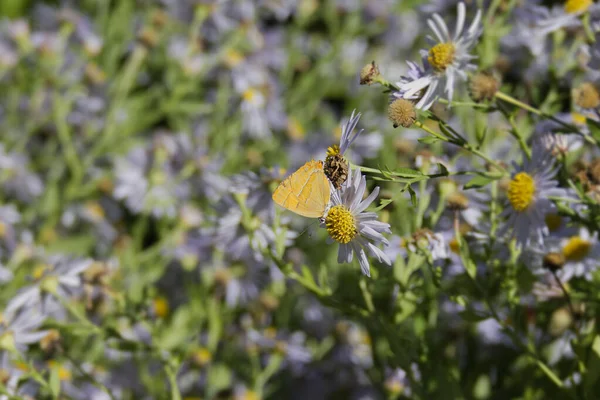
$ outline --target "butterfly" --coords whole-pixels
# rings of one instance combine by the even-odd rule
[[[330,200],[331,189],[329,181],[324,172],[322,161],[311,160],[305,164],[280,183],[274,192],[272,196],[275,203],[299,215],[311,218],[320,218],[324,215]]]

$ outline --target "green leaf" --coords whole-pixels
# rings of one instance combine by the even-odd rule
[[[59,374],[60,370],[60,366],[59,365],[55,365],[51,367],[50,372],[50,380],[49,378],[50,389],[54,398],[58,398],[60,394],[60,378]]]
[[[407,185],[407,189],[409,193],[411,198],[411,202],[413,206],[413,207],[417,207],[417,199],[415,191],[414,191],[410,185]]]
[[[232,374],[228,367],[222,364],[214,364],[207,371],[207,394],[207,398],[212,398],[220,391],[227,388],[231,385]]]
[[[488,184],[492,181],[495,179],[493,179],[488,177],[480,176],[476,176],[466,183],[464,187],[464,190],[472,189],[476,188],[480,188],[487,185]]]
[[[449,172],[447,168],[441,163],[438,162],[437,164],[440,170],[440,173],[438,174],[445,176],[449,176]]]
[[[483,320],[487,319],[490,317],[487,313],[483,313],[480,311],[475,310],[471,309],[465,309],[465,310],[459,313],[459,314],[463,320],[470,322],[479,322]]]
[[[85,235],[66,237],[60,240],[50,244],[45,249],[50,253],[56,253],[60,254],[69,253],[84,256],[90,253],[95,245],[97,240],[94,237]]]
[[[426,144],[433,144],[441,140],[433,136],[427,136],[419,139],[418,138],[418,142]]]
[[[389,171],[395,175],[393,176],[404,177],[408,178],[421,177],[425,175],[420,171],[408,168],[400,167],[393,171]]]
[[[596,121],[592,119],[586,119],[586,122],[589,128],[590,128],[590,132],[593,138],[597,139],[595,140],[600,140],[600,122]]]
[[[594,394],[598,394],[598,383],[600,379],[600,335],[596,335],[592,344],[590,353],[587,358],[587,362],[586,367],[587,373],[585,374],[584,383],[585,391],[589,398],[595,398]]]

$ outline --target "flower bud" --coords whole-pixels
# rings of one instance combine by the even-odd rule
[[[475,102],[488,101],[492,99],[498,90],[500,86],[500,81],[493,74],[486,72],[480,72],[475,75],[470,79],[469,86],[469,93],[471,97]]]
[[[579,107],[586,109],[595,109],[600,107],[600,89],[590,82],[585,82],[577,87],[572,89],[571,94],[573,103]]]
[[[411,101],[404,99],[400,98],[395,100],[389,105],[388,110],[388,118],[392,121],[394,128],[401,126],[407,128],[413,125],[416,119],[416,112],[413,104]]]
[[[378,67],[373,60],[371,63],[363,67],[360,72],[360,85],[370,85],[380,76],[380,72]]]

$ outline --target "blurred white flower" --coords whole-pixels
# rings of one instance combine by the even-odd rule
[[[426,110],[430,108],[437,99],[445,94],[448,100],[452,101],[456,80],[467,81],[467,72],[477,69],[475,65],[470,62],[476,57],[469,53],[477,43],[481,30],[481,10],[477,10],[475,17],[468,29],[463,32],[466,16],[466,6],[461,2],[457,6],[458,14],[454,34],[451,35],[447,25],[439,15],[435,14],[427,22],[435,37],[428,36],[431,47],[428,51],[424,50],[421,51],[423,67],[419,67],[416,63],[409,62],[410,69],[408,75],[403,77],[396,84],[399,91],[392,94],[397,98],[402,98],[416,101],[415,107]]]

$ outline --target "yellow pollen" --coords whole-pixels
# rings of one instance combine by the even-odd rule
[[[234,67],[238,65],[244,60],[244,56],[239,52],[235,50],[228,50],[225,55],[224,60],[225,58],[225,63],[230,67]]]
[[[39,263],[39,264],[35,266],[33,271],[32,272],[32,276],[34,280],[38,280],[42,278],[46,272],[50,269],[48,265],[41,263]]]
[[[96,221],[100,221],[104,219],[105,213],[104,215],[104,210],[101,205],[97,202],[96,202],[91,201],[86,204],[86,208],[92,218]]]
[[[247,390],[243,395],[235,397],[235,400],[259,400],[261,397],[255,392],[251,390]]]
[[[58,376],[60,381],[69,381],[72,379],[72,375],[70,371],[64,366],[54,360],[51,360],[47,362],[49,367],[54,369],[54,368],[58,370]]]
[[[434,69],[438,71],[445,71],[447,67],[451,65],[454,60],[455,50],[455,46],[451,43],[440,43],[432,47],[429,51],[428,60]]]
[[[356,221],[349,209],[342,205],[336,205],[329,210],[325,222],[327,231],[331,238],[341,243],[346,244],[353,240],[357,234]]]
[[[274,350],[281,354],[286,354],[288,346],[286,342],[281,340],[277,340],[274,347]]]
[[[385,382],[385,388],[392,394],[400,394],[404,389],[404,385],[403,387],[402,383],[397,380],[389,380]]]
[[[277,331],[275,327],[268,327],[264,329],[263,333],[265,337],[269,339],[273,339],[276,337],[277,333]]]
[[[242,95],[243,99],[248,102],[252,102],[252,100],[256,97],[256,93],[254,89],[248,89],[244,91]]]
[[[567,0],[565,3],[564,8],[565,12],[572,14],[587,11],[588,8],[592,5],[593,1],[591,0]]]
[[[508,189],[508,198],[510,203],[515,210],[519,212],[525,211],[531,204],[533,200],[536,188],[534,179],[528,174],[524,172],[520,172],[510,181]]]
[[[365,332],[361,334],[360,339],[361,344],[369,345],[372,343],[370,335],[367,333]]]
[[[578,236],[572,236],[568,241],[563,248],[563,254],[566,260],[571,261],[580,261],[584,259],[589,254],[591,247],[591,243],[588,241],[583,239]]]
[[[586,123],[586,119],[585,115],[576,112],[572,112],[571,115],[574,123],[581,125],[585,125]]]
[[[340,153],[340,149],[338,145],[333,145],[329,147],[328,147],[326,155],[327,157],[339,155]]]
[[[165,297],[161,296],[157,296],[153,301],[154,310],[158,318],[166,318],[168,315],[170,310],[169,309],[169,303],[168,301]]]
[[[4,238],[6,237],[8,232],[8,228],[7,224],[4,223],[0,221],[0,238]]]
[[[193,353],[193,358],[196,363],[200,366],[204,366],[208,364],[212,359],[212,355],[210,351],[208,349],[204,348],[200,348]]]

